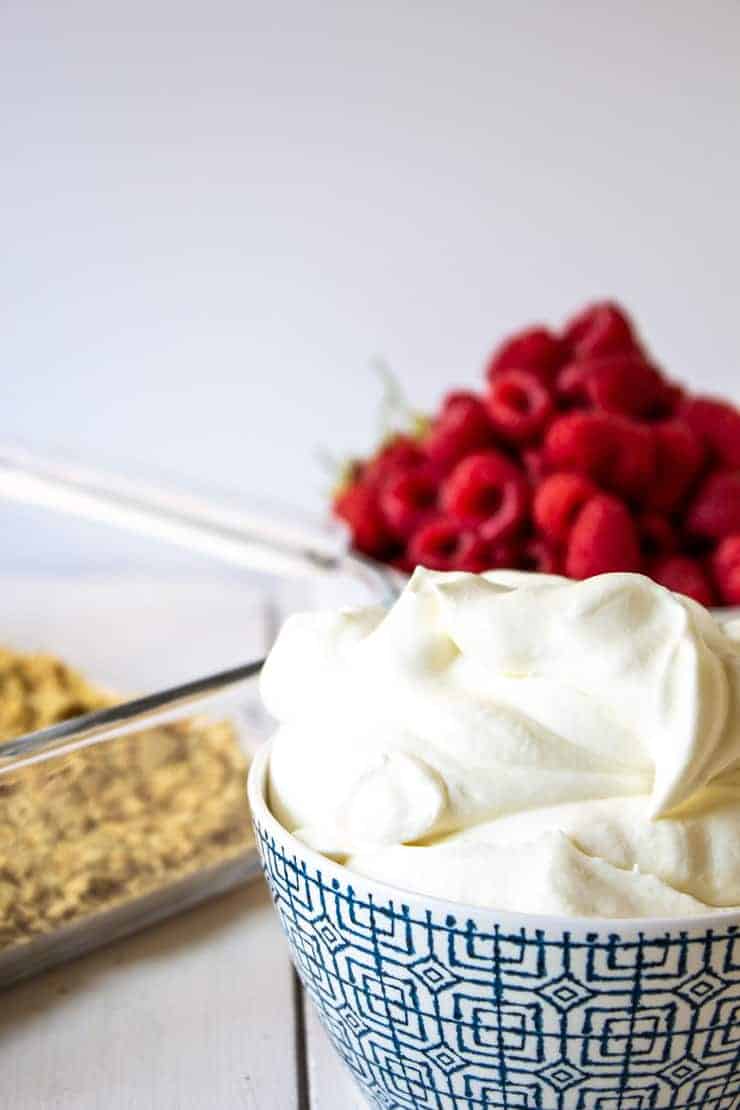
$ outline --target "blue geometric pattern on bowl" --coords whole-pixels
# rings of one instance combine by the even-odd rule
[[[378,901],[331,874],[341,870],[328,863],[323,871],[284,850],[272,834],[255,822],[265,873],[300,976],[334,1044],[369,1099],[382,1110],[572,1110],[661,1110],[668,1107],[732,1110],[740,1105],[740,928],[730,925],[698,931],[603,933],[486,925],[487,915],[439,913],[418,896]]]

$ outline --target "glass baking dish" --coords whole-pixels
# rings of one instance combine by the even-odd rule
[[[220,681],[208,680],[73,719],[2,746],[0,761],[0,985],[4,986],[185,909],[257,875],[258,867],[244,794],[247,763],[260,734],[250,719],[255,674],[243,666],[225,674]]]
[[[27,669],[32,676],[53,674],[57,658],[82,673],[106,698],[106,707],[78,717],[74,698],[59,710],[68,720],[0,743],[0,987],[181,911],[252,877],[259,872],[244,789],[248,759],[270,727],[257,698],[256,675],[283,617],[295,609],[383,600],[395,589],[387,575],[343,553],[339,536],[320,527],[251,514],[247,530],[241,512],[178,498],[175,521],[148,490],[139,498],[137,538],[123,538],[111,525],[131,526],[131,486],[108,513],[110,489],[92,494],[88,485],[85,503],[70,510],[88,519],[71,524],[34,495],[13,494],[20,505],[13,511],[0,499],[6,533],[23,536],[24,549],[0,556],[0,586],[3,598],[0,646],[14,653],[33,653]],[[59,550],[79,553],[84,573],[57,573]],[[0,656],[0,703],[9,686]],[[79,495],[80,474],[64,478]],[[187,552],[179,554],[162,539],[178,542]],[[54,660],[35,658],[38,652],[53,654]],[[183,503],[191,514],[182,525]]]

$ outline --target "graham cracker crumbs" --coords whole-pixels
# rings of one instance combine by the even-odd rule
[[[242,853],[251,844],[251,829],[246,800],[246,761],[231,723],[194,717],[150,728],[0,776],[0,949],[10,946],[149,893]],[[116,699],[88,683],[83,677],[54,656],[23,654],[0,648],[0,739],[4,740],[115,703]]]

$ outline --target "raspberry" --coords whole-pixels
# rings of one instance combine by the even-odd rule
[[[557,376],[556,383],[556,393],[563,407],[574,408],[580,408],[591,407],[591,399],[589,394],[588,383],[593,364],[589,361],[582,362],[571,362],[564,366]]]
[[[375,486],[386,479],[393,473],[400,470],[405,470],[420,464],[424,461],[424,454],[418,443],[411,437],[399,434],[389,439],[364,468],[363,479],[368,486]]]
[[[655,419],[669,413],[673,408],[672,393],[662,374],[637,351],[630,351],[605,357],[591,358],[572,362],[565,366],[557,378],[558,397],[569,407],[592,407],[641,420]]]
[[[650,560],[661,559],[673,554],[678,550],[678,536],[673,526],[667,517],[655,512],[643,512],[636,517],[636,523],[641,550],[644,556]]]
[[[486,560],[486,570],[503,569],[515,569],[521,566],[521,554],[519,546],[510,540],[488,546]]]
[[[480,397],[471,392],[460,391],[449,394],[445,399],[440,413],[427,435],[424,445],[427,455],[443,472],[447,472],[464,456],[492,445],[494,438],[485,403]]]
[[[552,414],[553,406],[549,393],[538,378],[530,371],[512,369],[501,372],[492,382],[487,401],[488,414],[493,427],[506,442],[517,444],[532,441],[541,436]]]
[[[336,497],[333,505],[335,514],[346,522],[350,527],[354,546],[360,551],[372,557],[381,558],[387,557],[392,551],[393,542],[378,504],[376,490],[361,480],[345,488]]]
[[[523,547],[520,560],[517,564],[511,564],[526,570],[548,574],[558,574],[562,572],[561,562],[556,549],[548,544],[544,539],[536,538],[528,540]]]
[[[534,374],[544,384],[551,383],[564,360],[566,352],[562,343],[552,332],[541,326],[536,326],[515,334],[503,342],[492,355],[486,369],[486,375],[491,382],[502,372],[513,369],[526,370]]]
[[[615,415],[598,412],[573,412],[560,417],[549,428],[545,442],[545,459],[553,470],[575,471],[590,476],[600,485],[628,496],[644,493],[652,480],[655,461],[655,449],[649,428]]]
[[[524,521],[527,513],[529,496],[526,478],[509,459],[494,450],[469,456],[458,464],[443,486],[442,503],[445,510],[456,519],[468,525],[479,525],[482,538],[489,544],[510,537]]]
[[[636,419],[649,419],[660,415],[665,409],[667,394],[664,378],[658,370],[638,354],[625,354],[591,362],[592,371],[587,382],[588,393],[595,406],[605,411],[617,413]]]
[[[488,549],[484,541],[471,529],[467,528],[451,518],[441,517],[426,524],[413,535],[407,547],[407,563],[412,566],[421,565],[433,570],[462,570],[479,573],[486,568],[488,561]]]
[[[711,564],[714,577],[723,601],[729,605],[740,605],[740,532],[726,537],[718,546],[711,559]]]
[[[543,481],[546,473],[544,454],[540,449],[532,448],[527,448],[521,452],[521,459],[524,470],[531,485],[536,487]]]
[[[654,478],[645,491],[645,503],[652,508],[667,511],[674,509],[690,491],[701,470],[704,459],[704,451],[700,441],[687,423],[681,420],[670,420],[652,426],[655,449],[655,467]]]
[[[655,449],[650,427],[613,415],[609,415],[607,436],[608,450],[604,463],[605,469],[602,473],[602,482],[606,487],[626,496],[640,499],[650,487],[653,480],[655,461]]]
[[[533,510],[534,518],[538,528],[551,543],[558,544],[565,542],[577,517],[584,505],[598,490],[595,484],[587,477],[581,474],[565,472],[552,474],[544,480],[535,493]]]
[[[665,386],[664,408],[666,417],[674,416],[685,402],[686,396],[684,388],[676,382],[666,381]]]
[[[588,501],[582,509],[572,529],[567,547],[565,568],[569,577],[580,579],[603,573],[622,571],[636,571],[640,569],[640,555],[635,526],[627,509],[617,498],[603,494],[597,494]]]
[[[715,471],[705,480],[691,504],[685,521],[689,531],[697,535],[714,539],[721,539],[731,534],[740,532],[740,471]]]
[[[381,487],[379,494],[379,504],[387,522],[394,533],[401,538],[406,539],[423,523],[430,518],[437,506],[438,484],[434,475],[428,468],[418,467],[411,470],[399,471],[391,475]]]
[[[619,306],[610,302],[602,302],[590,306],[569,321],[564,330],[564,340],[577,359],[607,356],[637,350],[639,345],[627,315]]]
[[[680,410],[682,416],[704,443],[712,455],[727,466],[740,468],[740,411],[729,403],[709,397],[699,396],[686,401]]]
[[[660,561],[651,568],[651,575],[656,582],[675,592],[689,597],[707,607],[713,606],[715,599],[711,584],[701,565],[696,559],[682,555],[674,555]]]

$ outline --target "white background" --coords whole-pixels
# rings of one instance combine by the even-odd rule
[[[610,3],[500,2],[435,3],[274,0],[132,0],[115,4],[89,0],[7,0],[0,4],[0,92],[3,166],[0,175],[0,414],[5,438],[89,459],[321,508],[325,481],[315,455],[322,444],[340,455],[368,446],[376,430],[379,387],[369,365],[377,354],[388,359],[419,406],[430,406],[451,383],[474,383],[491,344],[504,332],[536,319],[556,321],[590,297],[614,295],[634,310],[660,361],[705,389],[738,393],[740,5],[734,0],[621,0]],[[143,558],[135,543],[97,549],[91,537],[3,507],[0,513],[5,564],[62,568]]]

